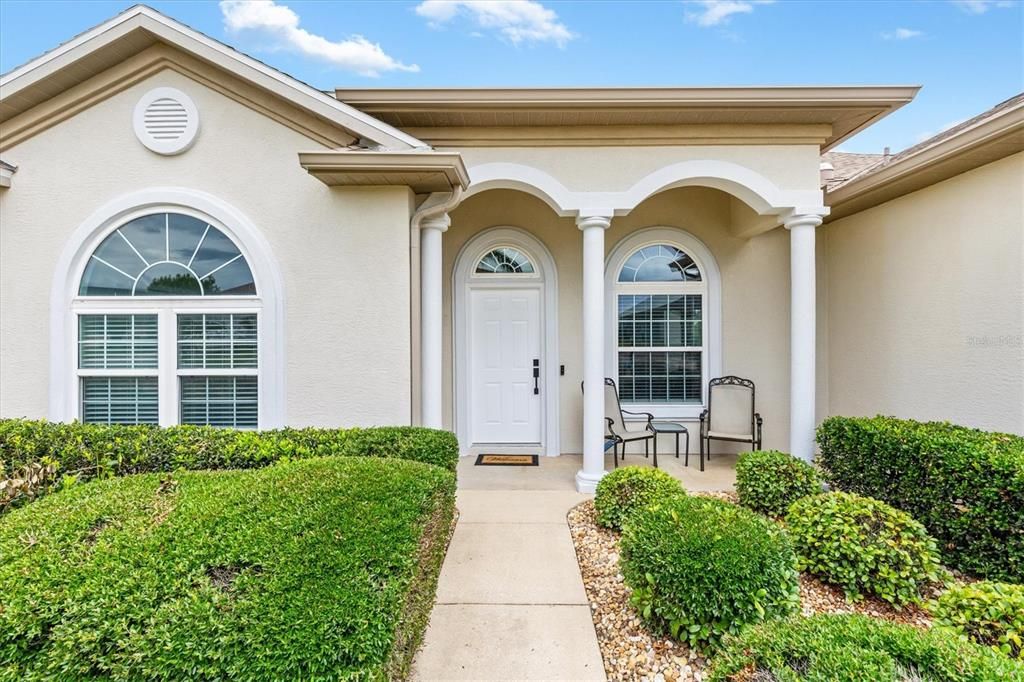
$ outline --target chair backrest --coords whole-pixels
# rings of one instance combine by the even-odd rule
[[[611,420],[611,427],[614,433],[621,435],[626,432],[624,421],[616,385],[614,380],[610,378],[604,378],[604,392],[605,414],[606,418]]]
[[[754,430],[755,394],[755,384],[750,380],[732,375],[710,379],[708,387],[708,431],[741,435],[752,435]]]
[[[604,380],[604,399],[605,417],[612,422],[611,427],[614,433],[621,435],[626,432],[623,415],[619,401],[616,385],[614,380],[606,377]],[[581,381],[581,390],[585,392],[585,385]]]

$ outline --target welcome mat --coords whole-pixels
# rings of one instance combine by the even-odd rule
[[[538,466],[538,455],[502,454],[481,454],[476,457],[475,465],[480,466]]]

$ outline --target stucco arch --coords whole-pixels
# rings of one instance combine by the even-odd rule
[[[470,184],[464,194],[464,198],[491,189],[512,189],[524,192],[542,200],[561,217],[571,216],[575,213],[574,208],[578,208],[573,200],[574,194],[551,175],[533,167],[522,164],[501,162],[491,162],[469,168]]]
[[[615,205],[617,211],[629,212],[646,199],[662,191],[686,186],[703,186],[721,190],[738,198],[760,214],[773,213],[786,204],[782,193],[771,181],[755,171],[735,163],[716,160],[689,160],[663,167],[647,175],[621,194]]]
[[[488,162],[469,168],[471,182],[465,193],[466,197],[491,189],[512,189],[524,192],[540,199],[561,217],[584,215],[627,215],[645,200],[663,191],[679,187],[700,186],[721,190],[737,198],[749,206],[759,215],[781,215],[795,211],[823,214],[828,212],[821,204],[821,190],[783,190],[763,175],[745,166],[733,162],[711,159],[696,159],[666,165],[648,174],[624,191],[571,191],[558,179],[544,171],[525,164],[501,162]]]

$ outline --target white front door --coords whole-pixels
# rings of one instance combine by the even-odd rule
[[[482,288],[470,290],[470,382],[469,386],[471,439],[474,444],[539,444],[541,439],[541,382],[534,379],[534,363],[541,360],[540,323],[540,290],[535,288]]]

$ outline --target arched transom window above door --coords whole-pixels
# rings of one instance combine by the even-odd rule
[[[220,228],[198,215],[175,212],[153,212],[125,221],[106,235],[88,257],[72,303],[76,332],[76,378],[79,420],[89,423],[124,424],[188,424],[243,428],[259,428],[261,320],[262,304],[250,266],[238,245]]]
[[[693,406],[702,404],[702,389],[706,374],[707,332],[705,323],[707,303],[707,286],[701,266],[682,246],[666,242],[656,242],[631,249],[615,273],[614,300],[617,380],[622,401],[634,405],[651,406]]]
[[[475,269],[475,274],[498,274],[502,275],[523,274],[534,274],[535,270],[533,264],[527,255],[518,249],[511,247],[498,247],[487,252],[478,262]]]

